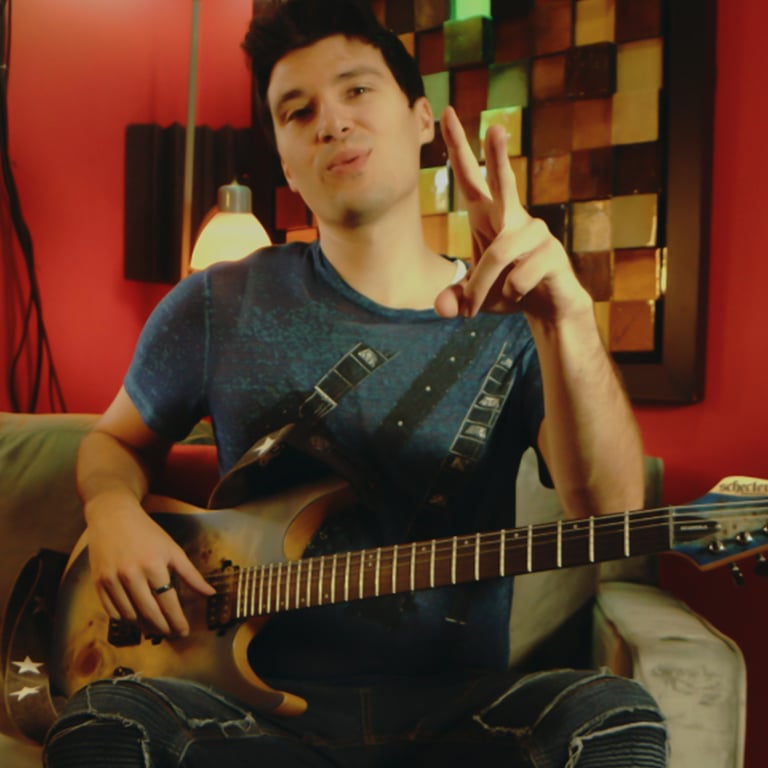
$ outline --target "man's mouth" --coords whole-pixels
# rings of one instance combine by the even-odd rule
[[[342,173],[352,171],[356,171],[362,168],[370,155],[370,150],[343,150],[335,155],[327,166],[327,170],[336,173]]]

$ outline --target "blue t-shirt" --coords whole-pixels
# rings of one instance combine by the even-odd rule
[[[372,502],[331,524],[317,542],[318,551],[352,549],[483,530],[514,526],[515,479],[521,455],[535,441],[543,413],[539,365],[530,331],[523,314],[444,319],[431,310],[386,309],[358,293],[339,277],[316,243],[270,247],[240,262],[221,264],[185,279],[159,304],[144,328],[124,385],[147,425],[170,440],[182,439],[200,418],[210,416],[219,451],[220,469],[224,474],[259,437],[307,414],[337,455],[344,456]],[[340,677],[428,671],[459,667],[506,667],[508,652],[508,626],[512,580],[507,578],[291,612],[273,617],[256,638],[259,674],[278,677],[305,676]],[[270,465],[253,471],[253,493],[271,483]],[[311,473],[313,464],[295,453],[295,474]],[[427,503],[443,497],[442,506]]]

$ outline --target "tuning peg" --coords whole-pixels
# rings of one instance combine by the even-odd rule
[[[740,568],[736,563],[731,563],[729,567],[732,576],[735,582],[738,586],[742,586],[744,583],[744,577],[743,573]]]
[[[768,559],[761,553],[756,557],[755,573],[760,576],[764,577],[768,577]]]

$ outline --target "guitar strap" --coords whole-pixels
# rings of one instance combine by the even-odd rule
[[[280,410],[285,422],[280,427],[269,430],[257,440],[219,481],[209,497],[208,507],[212,509],[236,506],[247,500],[250,494],[250,490],[245,470],[253,465],[265,466],[276,458],[284,445],[290,445],[328,464],[343,477],[350,479],[350,468],[336,450],[332,452],[330,442],[322,438],[321,419],[336,407],[343,397],[347,395],[394,356],[390,353],[382,352],[366,344],[358,343],[335,364],[318,382],[307,397],[297,405],[287,405]]]
[[[473,468],[479,460],[488,442],[515,381],[514,359],[508,354],[505,342],[466,414],[455,436],[448,455],[444,460],[427,495],[418,518],[410,528],[411,537],[422,538],[435,530],[434,523],[445,519],[450,510],[450,502],[458,498],[470,475]],[[481,527],[489,521],[475,521],[476,526]]]
[[[26,563],[18,575],[7,604],[3,621],[0,653],[3,675],[3,695],[8,725],[8,735],[17,738],[21,736],[41,745],[48,729],[57,717],[64,700],[53,696],[50,689],[48,662],[53,633],[53,620],[57,589],[68,558],[64,553],[43,549]]]
[[[264,467],[274,461],[286,445],[317,460],[351,483],[364,502],[376,504],[368,492],[363,469],[356,467],[353,458],[343,455],[324,433],[322,418],[334,408],[342,398],[394,356],[359,343],[326,373],[299,406],[282,411],[287,416],[294,415],[277,428],[260,437],[221,479],[209,497],[208,508],[232,507],[244,502],[250,494],[245,470],[255,464]],[[458,381],[482,345],[498,326],[498,317],[491,315],[479,315],[471,321],[462,323],[424,368],[381,424],[373,439],[382,441],[393,455],[400,450],[449,389]],[[445,507],[447,498],[455,495],[468,475],[468,469],[477,459],[511,387],[511,361],[503,349],[470,410],[465,416],[458,434],[425,502],[425,506],[432,510]]]
[[[392,453],[398,453],[407,441],[444,395],[459,379],[474,358],[479,347],[493,332],[498,325],[498,317],[486,314],[477,316],[474,320],[461,324],[446,343],[429,362],[402,396],[382,423],[373,439],[374,443],[381,440]]]

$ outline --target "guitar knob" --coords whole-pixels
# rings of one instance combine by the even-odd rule
[[[753,537],[751,533],[746,531],[740,533],[735,537],[738,543],[744,546],[748,545],[753,542]]]
[[[742,586],[744,583],[744,577],[743,573],[738,565],[732,562],[729,567],[733,578],[735,582],[738,586]]]
[[[768,559],[762,554],[757,555],[756,563],[754,571],[758,575],[764,577],[768,577]]]
[[[725,548],[725,544],[721,541],[716,539],[707,544],[707,549],[710,553],[715,554],[720,554]]]

